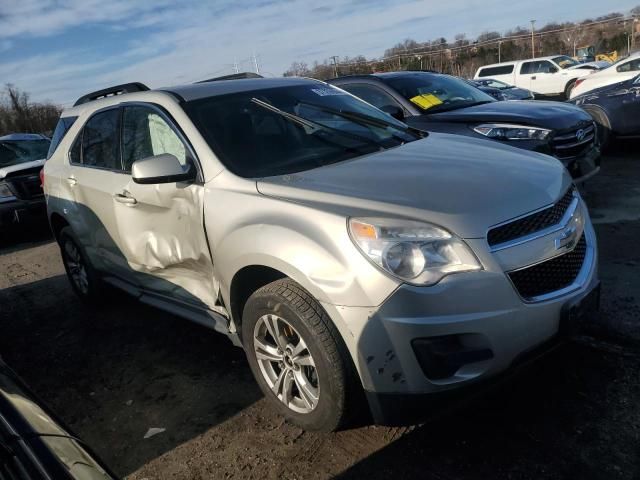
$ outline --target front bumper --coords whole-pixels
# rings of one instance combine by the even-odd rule
[[[46,205],[44,195],[43,197],[33,200],[23,200],[15,198],[9,201],[0,202],[0,228],[8,228],[14,225],[42,220],[46,221]]]
[[[503,375],[532,352],[537,352],[554,342],[561,330],[561,321],[567,309],[599,285],[598,276],[595,234],[590,223],[584,228],[592,253],[583,264],[579,284],[557,296],[549,295],[544,301],[528,302],[521,298],[492,253],[486,249],[486,239],[468,240],[485,267],[484,271],[450,275],[433,287],[400,286],[379,308],[325,306],[331,316],[339,315],[350,331],[351,336],[347,341],[370,404],[376,423],[391,424],[405,421],[396,419],[399,413],[410,410],[412,405],[422,405],[426,410],[434,399],[464,396],[464,391]],[[434,373],[426,370],[416,346],[416,341],[445,338],[444,349],[453,348],[457,364],[451,371],[439,370]],[[447,341],[454,337],[454,344]]]

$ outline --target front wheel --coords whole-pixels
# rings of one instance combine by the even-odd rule
[[[569,100],[573,89],[575,87],[576,79],[569,81],[565,88],[564,94],[565,96],[565,100]]]
[[[269,284],[256,291],[248,300],[244,308],[242,327],[243,343],[251,369],[267,400],[288,420],[307,430],[326,431],[336,430],[347,421],[347,393],[353,385],[350,359],[335,327],[318,302],[296,283],[288,279],[282,279]]]

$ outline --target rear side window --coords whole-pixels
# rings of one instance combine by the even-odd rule
[[[119,118],[120,114],[119,109],[112,109],[95,114],[88,122],[83,129],[82,142],[82,165],[96,167],[114,170],[121,170],[121,165],[119,152],[118,137]]]
[[[478,77],[491,77],[499,75],[504,75],[513,73],[514,69],[514,65],[512,63],[511,65],[507,65],[492,67],[482,68],[479,72]]]
[[[524,62],[519,73],[524,74],[532,74],[547,73],[551,73],[552,67],[555,67],[551,62],[547,61],[534,61],[530,62]]]
[[[155,109],[142,106],[124,107],[123,119],[122,142],[123,164],[125,171],[130,171],[133,163],[138,160],[152,156],[167,153],[174,155],[182,165],[187,165],[187,150],[184,144],[175,131]]]
[[[619,66],[615,69],[619,72],[623,72],[640,71],[640,58],[625,63]]]
[[[47,160],[51,157],[66,134],[77,118],[78,117],[61,117],[58,122],[54,131],[49,148],[47,155]]]

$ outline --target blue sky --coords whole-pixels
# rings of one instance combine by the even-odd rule
[[[67,105],[86,92],[119,83],[141,81],[153,87],[189,82],[231,72],[236,61],[242,70],[252,69],[251,55],[255,52],[263,75],[279,75],[294,61],[322,60],[330,56],[381,55],[385,49],[406,38],[424,41],[443,36],[451,40],[456,33],[466,33],[472,37],[486,30],[504,31],[518,25],[527,26],[530,19],[536,19],[539,26],[552,21],[580,20],[616,11],[626,12],[640,0],[539,0],[526,2],[501,0],[234,0],[0,0],[0,83],[12,83],[29,92],[34,100],[50,100]]]

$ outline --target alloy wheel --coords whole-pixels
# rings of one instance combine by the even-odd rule
[[[89,292],[89,286],[88,277],[86,267],[81,254],[77,246],[71,241],[65,241],[64,248],[65,258],[71,280],[81,293],[85,295]]]
[[[318,403],[320,392],[316,364],[304,340],[297,330],[288,322],[279,316],[272,314],[267,314],[259,318],[254,328],[253,345],[258,365],[265,381],[279,400],[293,411],[304,414],[309,413],[315,409]]]

